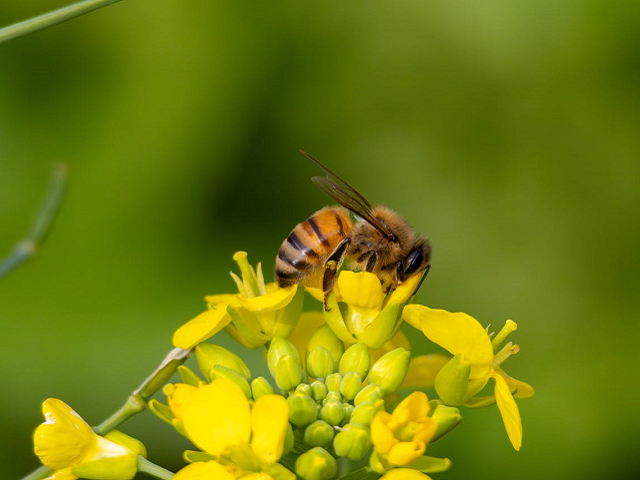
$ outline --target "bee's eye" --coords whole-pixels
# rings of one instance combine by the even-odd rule
[[[410,275],[418,270],[421,265],[423,260],[423,256],[421,250],[413,250],[408,256],[405,262],[406,267],[405,268],[405,275]]]

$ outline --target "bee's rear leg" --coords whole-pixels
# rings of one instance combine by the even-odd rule
[[[325,311],[330,311],[327,302],[328,296],[334,286],[337,275],[338,269],[344,260],[348,250],[348,247],[351,241],[349,237],[342,240],[325,263],[325,269],[323,279],[324,307]]]

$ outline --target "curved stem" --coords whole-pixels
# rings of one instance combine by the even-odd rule
[[[173,479],[174,473],[162,467],[151,462],[143,457],[139,456],[138,459],[138,471],[143,472],[160,479],[164,480],[168,480]]]
[[[122,0],[85,0],[46,13],[23,21],[18,22],[0,29],[0,43],[52,26],[115,3]]]

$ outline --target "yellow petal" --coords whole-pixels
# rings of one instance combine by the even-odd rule
[[[45,422],[38,426],[34,434],[34,450],[44,465],[55,470],[59,470],[76,465],[94,453],[97,446],[97,436],[90,427],[74,410],[61,400],[50,398],[43,403],[42,410],[45,417]]]
[[[240,305],[250,311],[256,312],[277,310],[284,307],[290,303],[297,291],[298,286],[294,285],[284,288],[280,288],[275,284],[272,283],[267,285],[267,294],[251,298],[239,298]]]
[[[482,378],[489,374],[493,358],[493,350],[491,341],[486,331],[476,319],[464,313],[453,313],[443,310],[433,309],[420,305],[407,305],[403,311],[403,316],[406,321],[416,328],[422,330],[428,339],[444,348],[454,355],[462,353],[467,361],[471,363],[470,379]]]
[[[257,400],[254,405],[252,411],[252,428],[253,432],[251,443],[254,451],[261,461],[271,464],[277,462],[282,455],[289,422],[289,407],[285,398],[279,395],[264,395]]]
[[[504,378],[498,374],[494,374],[493,377],[495,381],[495,390],[496,402],[500,411],[508,436],[515,450],[519,451],[522,443],[522,425],[519,410],[515,401]]]
[[[409,468],[397,468],[389,471],[382,476],[379,480],[429,480],[432,478],[427,475],[417,470]]]
[[[231,321],[231,317],[227,313],[227,304],[219,304],[216,309],[210,309],[202,313],[176,330],[173,337],[173,342],[174,346],[188,350],[201,342],[206,340],[220,331]]]
[[[430,408],[427,395],[423,392],[417,391],[412,393],[400,402],[393,412],[392,415],[394,422],[400,425],[426,417],[429,412]]]
[[[337,284],[338,283],[343,302],[353,306],[361,307],[365,309],[370,309],[381,310],[384,296],[380,281],[377,276],[367,272],[354,272],[345,270],[340,273]]]
[[[207,462],[196,462],[188,465],[176,473],[172,480],[209,480],[213,479],[220,480],[233,480],[237,477],[229,472],[226,467],[214,461],[209,461]]]
[[[498,373],[505,379],[509,388],[513,393],[514,398],[518,398],[520,399],[532,397],[535,393],[535,390],[528,384],[522,381],[516,379],[506,374],[503,370],[498,368],[496,371]]]
[[[237,294],[217,294],[215,295],[211,295],[205,296],[205,300],[206,300],[210,308],[217,308],[218,305],[223,304],[227,304],[225,305],[231,304],[236,305],[240,302],[238,300],[240,296]]]
[[[51,475],[42,480],[76,480],[78,477],[72,473],[72,467],[62,469],[55,472]]]
[[[387,459],[392,465],[399,466],[403,466],[407,465],[415,460],[423,454],[426,448],[426,444],[423,442],[400,442],[394,445],[387,455]]]
[[[400,304],[407,302],[419,284],[423,274],[418,274],[410,277],[397,287],[387,299],[387,304],[393,303]]]
[[[388,424],[392,420],[392,416],[388,412],[381,411],[376,414],[371,423],[370,430],[371,428],[371,440],[376,450],[384,454],[390,451],[393,446],[398,443],[398,442]]]
[[[440,370],[451,358],[440,354],[427,354],[411,358],[408,374],[403,381],[401,387],[424,388],[429,388],[433,386],[437,375]]]
[[[186,432],[195,445],[209,453],[219,455],[226,446],[237,445],[249,442],[251,431],[251,414],[249,404],[242,390],[231,380],[222,378],[214,380],[211,384],[200,387],[186,406],[184,410],[183,426]]]
[[[181,383],[176,384],[169,384],[165,386],[163,390],[166,395],[172,413],[177,420],[182,420],[184,416],[184,408],[193,398],[198,389],[198,388],[192,385]]]

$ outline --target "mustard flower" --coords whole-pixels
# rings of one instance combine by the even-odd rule
[[[499,367],[507,358],[519,351],[519,347],[511,343],[503,344],[507,336],[518,328],[514,321],[508,320],[505,326],[493,340],[485,328],[474,318],[464,313],[452,313],[419,305],[408,305],[403,312],[404,319],[413,326],[422,331],[427,338],[452,353],[454,357],[441,367],[434,380],[436,390],[442,401],[448,405],[474,407],[480,407],[497,403],[509,438],[514,448],[520,450],[522,442],[522,424],[519,410],[514,398],[527,398],[534,394],[533,388],[527,384],[510,377]],[[489,380],[494,380],[494,395],[486,397],[475,397],[486,385]]]
[[[430,416],[433,412],[427,396],[424,392],[414,392],[400,402],[391,414],[382,410],[376,414],[371,423],[371,438],[374,448],[370,461],[370,465],[375,471],[382,473],[397,467],[407,467],[425,471],[441,471],[447,469],[450,463],[448,459],[440,459],[422,456],[428,444],[434,436],[437,430],[437,422]]]
[[[208,454],[209,461],[194,463],[186,467],[175,475],[178,480],[184,480],[200,478],[261,479],[289,480],[296,478],[293,474],[277,463],[283,454],[285,439],[289,426],[289,408],[284,396],[264,394],[251,405],[242,391],[234,382],[224,378],[220,378],[196,389],[182,409],[182,423],[187,436],[195,445]]]
[[[45,401],[41,407],[46,421],[38,427],[34,434],[34,450],[44,465],[55,471],[47,480],[72,480],[78,478],[109,478],[115,480],[130,480],[137,474],[137,456],[146,456],[146,449],[142,443],[118,431],[113,431],[104,436],[97,435],[79,415],[61,400],[50,398]]]
[[[417,275],[409,278],[390,294],[386,295],[378,277],[368,272],[355,272],[343,270],[340,274],[336,283],[337,287],[332,291],[327,300],[328,311],[324,312],[326,322],[340,339],[348,344],[361,342],[373,349],[380,348],[399,331],[402,321],[401,313],[402,306],[408,302],[421,278]],[[308,289],[313,296],[318,295],[312,289]]]
[[[173,344],[177,347],[189,349],[214,335],[223,329],[239,343],[249,348],[258,348],[275,336],[286,337],[294,330],[301,312],[304,296],[304,290],[296,285],[281,289],[276,283],[265,283],[261,263],[255,269],[249,264],[246,252],[239,251],[233,257],[240,267],[241,277],[231,271],[231,275],[238,289],[238,293],[214,295],[205,297],[208,303],[209,309],[183,325],[174,333]]]

